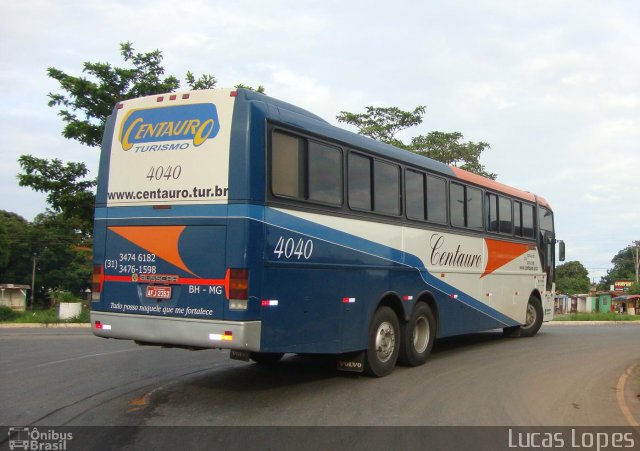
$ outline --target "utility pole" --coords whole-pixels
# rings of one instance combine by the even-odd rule
[[[33,253],[32,277],[31,285],[30,310],[33,311],[35,281],[36,265],[36,253]]]
[[[635,272],[635,282],[637,283],[639,282],[640,260],[640,241],[636,241],[634,242],[635,246],[633,249],[634,260]]]

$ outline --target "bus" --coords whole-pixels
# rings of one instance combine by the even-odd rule
[[[155,95],[118,103],[106,124],[100,160],[95,213],[92,310],[92,332],[99,337],[134,340],[137,344],[194,349],[226,349],[234,359],[274,364],[286,353],[336,355],[337,368],[381,377],[391,373],[397,363],[413,367],[426,362],[436,338],[501,328],[508,336],[533,336],[553,314],[556,241],[552,208],[542,197],[338,128],[306,110],[247,89],[213,89]]]

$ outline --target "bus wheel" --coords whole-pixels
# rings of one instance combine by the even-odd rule
[[[541,327],[543,319],[543,311],[541,301],[536,297],[532,295],[529,299],[527,308],[525,324],[520,327],[520,337],[530,337],[535,335]]]
[[[392,309],[382,305],[375,313],[370,328],[369,335],[368,348],[365,355],[365,373],[370,376],[381,377],[388,375],[393,371],[399,354],[400,334],[399,322],[397,317]]]
[[[250,352],[250,359],[254,361],[255,363],[269,365],[275,364],[280,361],[284,354],[285,353],[266,353]]]
[[[401,338],[399,358],[400,363],[407,366],[418,366],[424,364],[428,358],[434,343],[435,335],[435,320],[431,308],[426,304],[421,302],[416,305],[408,322],[401,327]]]

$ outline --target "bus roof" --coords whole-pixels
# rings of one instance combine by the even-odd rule
[[[266,104],[269,118],[307,132],[317,134],[356,149],[366,150],[382,157],[400,162],[407,165],[452,177],[484,188],[493,191],[506,194],[520,199],[550,207],[545,199],[534,194],[432,159],[422,155],[416,154],[353,132],[335,126],[318,116],[302,108],[249,89],[237,88],[237,97],[249,102],[261,102]]]

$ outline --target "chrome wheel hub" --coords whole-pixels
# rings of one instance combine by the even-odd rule
[[[387,322],[384,322],[379,325],[376,334],[375,346],[378,359],[383,363],[388,361],[391,357],[395,348],[396,338],[394,329],[391,323]]]

